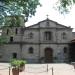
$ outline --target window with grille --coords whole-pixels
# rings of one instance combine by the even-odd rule
[[[10,42],[13,42],[13,37],[10,37]]]
[[[18,29],[16,27],[15,31],[16,35],[18,33]]]
[[[13,58],[17,58],[17,53],[12,53]]]
[[[33,48],[31,47],[30,46],[29,51],[28,53],[33,54]]]
[[[64,47],[63,49],[64,53],[67,53],[67,47]]]
[[[29,33],[29,38],[32,39],[33,37],[33,33],[31,33],[33,32]]]
[[[52,32],[47,31],[49,32],[44,32],[44,40],[51,40],[52,38]]]
[[[9,32],[9,29],[7,29],[7,36]]]
[[[62,39],[67,39],[66,33],[64,31],[62,34]]]

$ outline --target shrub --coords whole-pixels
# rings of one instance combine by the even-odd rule
[[[12,59],[11,63],[11,67],[12,66],[16,68],[18,68],[25,65],[27,62],[23,60]]]

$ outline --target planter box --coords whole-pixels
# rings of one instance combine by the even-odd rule
[[[19,69],[15,68],[12,69],[12,74],[15,75],[19,75]]]

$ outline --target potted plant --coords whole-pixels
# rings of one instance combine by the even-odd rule
[[[23,60],[20,60],[19,63],[20,63],[19,70],[20,72],[24,70],[25,69],[25,65],[27,62]]]
[[[27,62],[23,60],[12,59],[14,60],[11,61],[12,71],[13,75],[19,75],[19,72],[21,72],[25,69],[25,65]]]
[[[12,74],[15,75],[19,75],[19,68],[12,68]]]

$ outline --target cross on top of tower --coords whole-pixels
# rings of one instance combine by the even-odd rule
[[[47,20],[49,16],[47,13],[46,17],[47,15]]]

